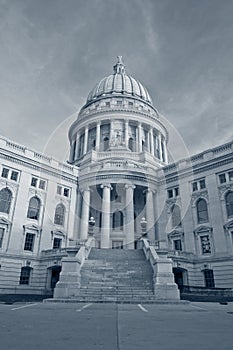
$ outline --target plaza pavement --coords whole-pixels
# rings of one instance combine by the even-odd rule
[[[99,304],[63,303],[59,304],[39,303],[16,303],[9,305],[1,303],[0,308],[0,350],[74,350],[153,350],[233,350],[233,303],[222,305],[218,303],[191,303],[187,305],[133,304]]]

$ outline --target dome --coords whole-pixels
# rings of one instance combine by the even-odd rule
[[[151,104],[152,102],[148,92],[146,88],[137,80],[130,76],[125,73],[125,67],[122,61],[121,56],[118,56],[118,60],[116,64],[113,68],[114,69],[114,73],[102,79],[91,91],[88,96],[86,103],[89,103],[98,98],[102,96],[117,95],[133,96],[141,99]]]

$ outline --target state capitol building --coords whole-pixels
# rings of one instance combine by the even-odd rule
[[[163,118],[153,104],[147,89],[137,80],[126,73],[124,65],[119,55],[112,74],[99,81],[89,94],[85,104],[77,114],[77,119],[69,128],[70,156],[66,163],[59,162],[48,155],[37,152],[4,138],[0,138],[0,293],[7,293],[52,295],[57,282],[63,273],[71,276],[72,268],[67,272],[67,265],[63,269],[63,261],[67,262],[69,257],[73,259],[81,247],[86,247],[86,242],[91,242],[91,250],[96,252],[105,250],[111,260],[111,252],[115,258],[116,253],[139,250],[144,243],[158,251],[162,248],[167,251],[166,257],[171,263],[174,280],[180,289],[184,286],[215,288],[233,288],[233,141],[176,162],[170,162],[171,157],[167,145],[169,136]]]

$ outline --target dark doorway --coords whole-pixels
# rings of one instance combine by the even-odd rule
[[[188,285],[187,280],[187,270],[180,268],[173,268],[173,271],[175,282],[178,286],[179,290],[183,290],[182,289],[184,285]]]
[[[53,291],[56,285],[59,280],[61,270],[61,266],[54,266],[50,269],[51,271],[51,276],[50,287]]]

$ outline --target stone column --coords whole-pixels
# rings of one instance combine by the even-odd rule
[[[80,218],[81,201],[81,194],[79,188],[77,191],[76,205],[75,208],[75,215],[74,232],[74,239],[79,239],[80,235],[80,230],[79,232],[80,224],[81,216]]]
[[[161,137],[161,133],[158,133],[158,144],[159,154],[159,158],[162,162],[163,161],[162,152]]]
[[[127,136],[129,135],[128,128],[129,130],[128,120],[125,120],[125,145],[128,149],[128,141],[129,137]]]
[[[126,248],[129,249],[134,249],[134,210],[133,197],[135,186],[131,184],[127,184],[125,185],[126,193],[126,215],[125,219],[126,223],[124,226],[125,226],[126,240]]]
[[[155,239],[155,233],[154,226],[155,222],[154,203],[153,192],[149,187],[146,191],[146,210],[147,228],[147,234],[149,241],[154,241]]]
[[[140,122],[138,125],[138,152],[142,152],[142,127]]]
[[[88,138],[88,125],[85,129],[84,141],[84,145],[83,154],[86,154],[87,152]]]
[[[81,134],[77,133],[76,140],[76,146],[74,159],[75,161],[78,157],[79,153],[79,149],[80,135]]]
[[[80,229],[80,240],[86,240],[88,236],[89,215],[90,197],[90,189],[88,188],[84,190],[83,191],[82,210],[81,216]]]
[[[164,138],[162,142],[163,142],[164,157],[164,162],[168,164],[168,157],[166,143],[165,139]]]
[[[155,154],[154,153],[154,138],[153,129],[151,126],[150,131],[150,147],[151,153],[154,157]]]
[[[101,238],[101,248],[110,248],[110,208],[111,210],[110,198],[111,184],[104,184],[100,186],[103,190],[102,203],[102,219]]]
[[[99,151],[100,147],[100,123],[99,121],[96,125],[96,145],[95,150],[98,151]]]

